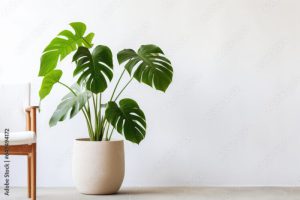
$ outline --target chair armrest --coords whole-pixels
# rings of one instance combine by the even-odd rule
[[[30,106],[25,109],[26,113],[26,130],[28,131],[32,131],[36,133],[36,110],[40,107],[38,106]]]
[[[25,111],[27,112],[31,112],[32,109],[36,109],[35,110],[39,108],[39,106],[30,106],[26,108]]]

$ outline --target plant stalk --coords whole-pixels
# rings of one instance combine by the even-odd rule
[[[122,89],[118,94],[114,101],[116,101],[121,94],[123,92],[133,79],[133,76]]]
[[[112,95],[110,99],[110,102],[112,100],[115,93],[118,85],[119,85],[121,79],[124,74],[126,69],[124,69],[118,80],[114,89]]]

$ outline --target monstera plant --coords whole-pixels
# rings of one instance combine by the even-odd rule
[[[112,140],[112,134],[116,131],[125,137],[125,139],[138,144],[145,138],[146,130],[146,119],[144,113],[136,101],[132,99],[126,98],[119,100],[120,96],[128,86],[134,79],[155,89],[165,92],[171,83],[173,75],[173,69],[170,61],[159,47],[153,44],[141,45],[137,51],[130,49],[124,49],[117,53],[117,57],[118,63],[123,67],[115,67],[123,70],[114,87],[111,94],[107,99],[103,98],[103,94],[108,87],[113,78],[114,73],[113,58],[113,54],[109,47],[102,45],[94,45],[92,41],[95,33],[90,33],[86,34],[86,24],[79,22],[75,22],[70,24],[73,30],[63,30],[52,40],[44,50],[41,58],[40,65],[39,76],[43,78],[39,93],[41,101],[50,94],[54,85],[59,85],[66,88],[68,92],[61,100],[49,122],[50,126],[54,126],[59,122],[72,118],[80,112],[84,115],[88,130],[89,138],[76,139],[74,144],[73,159],[73,176],[76,187],[81,193],[88,194],[111,194],[117,192],[121,185],[124,177],[124,144],[123,140]],[[71,85],[62,82],[61,79],[63,73],[62,69],[58,69],[58,63],[72,53],[74,66],[73,76],[76,81]],[[118,88],[126,71],[129,75],[129,80],[123,87]]]
[[[69,23],[73,30],[63,30],[52,40],[44,50],[40,62],[39,76],[43,78],[39,93],[41,101],[50,94],[54,85],[60,85],[69,91],[62,99],[60,103],[57,107],[49,122],[50,126],[55,126],[57,123],[73,117],[81,111],[85,118],[88,130],[90,141],[108,141],[112,139],[112,134],[116,131],[125,137],[125,139],[138,144],[145,138],[146,130],[146,119],[143,111],[135,100],[127,98],[122,99],[118,101],[120,96],[128,85],[135,79],[137,82],[146,84],[155,89],[165,92],[172,81],[173,73],[173,69],[170,61],[159,47],[153,44],[141,45],[137,51],[130,49],[126,49],[122,50],[117,53],[118,64],[124,67],[117,67],[118,70],[124,68],[117,82],[109,99],[103,99],[102,95],[108,87],[114,75],[113,54],[109,47],[104,45],[94,45],[92,41],[95,33],[90,33],[86,34],[86,24],[79,22]],[[63,74],[62,70],[58,68],[58,63],[72,53],[73,57],[74,67],[73,76],[77,81],[70,86],[60,81]],[[126,71],[130,76],[128,82],[118,91],[118,87],[123,76]]]

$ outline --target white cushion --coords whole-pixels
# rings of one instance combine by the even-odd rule
[[[9,137],[8,142],[9,140],[9,145],[25,145],[25,144],[29,145],[36,142],[36,134],[34,132],[30,131],[23,131],[21,132],[9,132]],[[0,133],[0,145],[5,145],[5,135],[4,133]]]

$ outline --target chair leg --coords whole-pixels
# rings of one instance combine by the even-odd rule
[[[32,144],[32,149],[31,166],[31,196],[32,200],[36,200],[36,144]]]
[[[28,169],[28,198],[31,198],[31,157],[30,153],[27,157]]]

